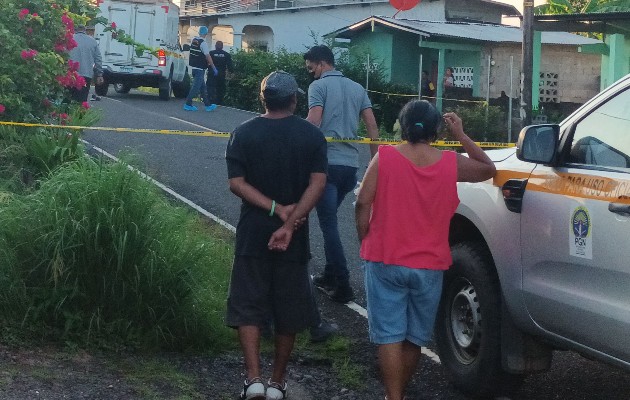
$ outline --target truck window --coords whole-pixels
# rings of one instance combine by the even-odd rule
[[[598,107],[577,124],[574,135],[569,156],[569,162],[587,165],[620,168],[630,168],[630,90],[625,90]]]

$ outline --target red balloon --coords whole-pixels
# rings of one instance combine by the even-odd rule
[[[389,1],[392,6],[398,10],[400,10],[404,11],[409,10],[415,7],[421,1],[419,0],[389,0]]]

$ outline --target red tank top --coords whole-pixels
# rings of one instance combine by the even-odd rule
[[[430,166],[420,167],[415,165],[392,146],[379,146],[379,153],[377,187],[368,233],[361,245],[360,255],[365,260],[414,268],[446,270],[452,263],[448,239],[450,221],[459,203],[457,192],[457,154],[451,151],[443,151],[440,160]]]

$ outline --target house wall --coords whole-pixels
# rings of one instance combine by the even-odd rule
[[[394,39],[394,44],[392,50],[392,60],[396,61],[391,63],[391,81],[396,83],[412,85],[417,88],[419,77],[419,60],[420,50],[418,45],[419,35],[397,32],[393,35]],[[424,56],[423,58],[423,66],[425,63]]]
[[[601,56],[594,54],[586,54],[578,53],[576,46],[553,45],[543,44],[540,69],[541,75],[551,74],[557,75],[557,79],[552,78],[548,80],[557,81],[557,95],[559,102],[584,103],[600,91],[600,68]],[[521,48],[520,44],[513,44],[487,46],[484,53],[491,54],[495,64],[491,69],[490,98],[499,97],[502,90],[509,96],[510,92],[510,56],[514,56],[513,85],[513,97],[520,97]],[[485,94],[486,83],[482,76],[481,83],[481,92]],[[541,79],[541,86],[545,85],[544,79]]]
[[[368,35],[362,35],[355,40],[352,41],[352,46],[357,46],[357,47],[370,55],[370,64],[377,64],[383,73],[384,80],[392,81],[392,71],[391,69],[394,44],[394,34],[390,31],[385,31],[379,28],[379,30]],[[366,62],[367,60],[356,60],[359,62]]]

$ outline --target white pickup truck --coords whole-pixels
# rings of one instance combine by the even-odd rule
[[[114,86],[115,91],[119,93],[128,93],[130,89],[142,86],[158,88],[160,99],[168,100],[172,94],[179,99],[187,96],[190,85],[187,69],[187,63],[180,46],[178,33],[179,15],[179,7],[167,0],[99,0],[101,15],[116,26],[116,31],[108,31],[101,23],[95,27],[95,39],[99,41],[102,57],[104,84],[94,87],[97,95],[106,95],[110,84]],[[134,45],[123,43],[116,38],[118,30],[122,30],[136,42],[157,50],[157,54],[152,54],[147,50],[138,55]]]
[[[554,350],[571,350],[630,371],[630,262],[628,256],[630,245],[630,74],[592,99],[558,125],[549,124],[526,127],[520,134],[516,148],[487,152],[496,163],[497,175],[493,180],[480,183],[462,183],[457,187],[461,203],[451,223],[450,238],[454,264],[446,274],[443,293],[436,324],[435,337],[441,360],[453,384],[466,392],[479,396],[506,394],[521,382],[523,375],[549,368]]]

